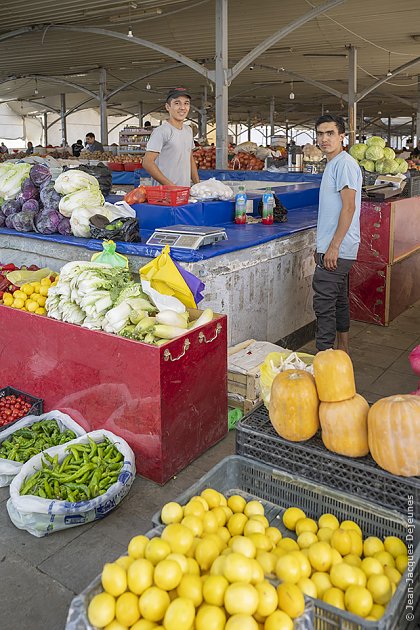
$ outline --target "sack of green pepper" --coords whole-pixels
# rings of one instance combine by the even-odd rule
[[[47,449],[70,441],[86,433],[84,429],[68,415],[56,410],[39,416],[27,416],[22,419],[0,433],[0,487],[8,486],[21,469],[24,463],[37,454]]]
[[[10,485],[10,497],[7,503],[7,509],[10,517],[15,526],[39,537],[61,530],[101,519],[117,506],[128,493],[135,478],[135,462],[134,453],[125,440],[106,430],[95,430],[65,444],[53,447],[33,457],[23,465],[21,470]]]

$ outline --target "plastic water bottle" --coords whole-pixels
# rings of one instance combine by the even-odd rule
[[[265,225],[269,225],[273,224],[273,218],[274,198],[271,189],[271,187],[267,187],[263,195],[262,223]]]
[[[235,224],[246,224],[246,213],[247,197],[244,186],[240,186],[239,191],[236,196],[235,201]]]

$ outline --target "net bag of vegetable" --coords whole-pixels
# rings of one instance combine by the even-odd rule
[[[64,445],[51,448],[34,457],[25,464],[10,485],[10,497],[7,503],[7,510],[14,525],[37,537],[41,537],[57,531],[98,520],[103,518],[119,504],[129,492],[135,476],[135,462],[134,453],[125,440],[106,430],[98,430],[86,434]]]
[[[85,430],[68,415],[56,410],[39,416],[26,416],[0,433],[0,487],[8,486],[20,471],[25,463],[35,455],[51,447],[63,444],[85,434]]]

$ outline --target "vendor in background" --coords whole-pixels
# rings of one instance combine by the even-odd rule
[[[420,141],[419,139],[417,146],[418,147],[413,148],[412,152],[411,153],[411,157],[417,159],[420,157]]]
[[[152,176],[154,185],[158,184],[165,185],[191,186],[191,181],[198,184],[199,180],[197,168],[192,152],[194,148],[193,135],[191,127],[184,124],[190,109],[191,97],[185,88],[178,87],[171,90],[167,95],[165,107],[169,115],[169,120],[153,130],[152,134],[147,144],[146,151],[143,161],[143,168]]]
[[[0,148],[0,152],[3,154],[8,154],[9,152],[7,147],[4,142],[1,142]]]
[[[316,347],[318,351],[333,348],[337,337],[337,348],[348,353],[349,347],[348,339],[350,324],[349,301],[349,272],[357,257],[360,238],[360,214],[362,179],[361,170],[356,160],[343,150],[343,141],[345,137],[345,125],[342,117],[326,114],[317,119],[315,127],[318,145],[327,158],[327,164],[322,177],[319,196],[319,207],[317,227],[317,248],[315,254],[316,266],[313,279],[313,287],[314,293],[313,304],[316,317]]]
[[[31,141],[28,141],[27,146],[26,153],[25,151],[26,155],[30,155],[33,154],[34,151],[33,144]]]
[[[76,141],[77,142],[72,144],[72,152],[73,156],[78,157],[79,157],[84,147],[83,142],[80,138]]]
[[[86,144],[85,148],[91,152],[103,152],[104,150],[103,145],[95,139],[95,134],[92,132],[90,132],[86,134]]]

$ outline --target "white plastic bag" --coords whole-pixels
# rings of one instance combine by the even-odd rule
[[[152,288],[150,282],[141,277],[141,282],[142,288],[144,292],[148,296],[159,311],[170,309],[178,313],[182,313],[186,311],[186,307],[178,298],[160,293],[156,290]]]
[[[11,426],[0,433],[0,445],[8,438],[19,429],[28,427],[37,422],[44,420],[56,420],[61,432],[67,429],[71,430],[78,436],[84,435],[86,431],[68,415],[58,411],[52,411],[40,416],[26,416]],[[12,460],[8,460],[0,457],[0,487],[8,486],[16,475],[20,472],[24,464]]]
[[[117,506],[128,493],[135,478],[135,460],[133,451],[125,440],[106,430],[95,430],[63,445],[51,448],[44,452],[53,457],[57,454],[60,463],[65,459],[67,446],[75,444],[87,444],[89,437],[97,443],[102,442],[106,436],[123,455],[123,465],[117,482],[112,485],[104,494],[90,500],[73,503],[65,501],[46,499],[31,495],[20,495],[20,489],[27,478],[39,470],[42,466],[43,453],[35,456],[24,465],[19,473],[13,480],[10,486],[10,497],[7,503],[7,509],[12,522],[17,528],[25,530],[38,538],[54,532],[101,519]]]
[[[208,179],[193,185],[190,190],[191,197],[198,199],[207,200],[214,199],[227,200],[232,199],[234,195],[233,191],[230,187],[214,178]]]
[[[104,206],[109,210],[112,216],[111,220],[122,218],[136,218],[136,214],[134,209],[126,202],[122,200],[117,202],[113,204],[105,202]]]

